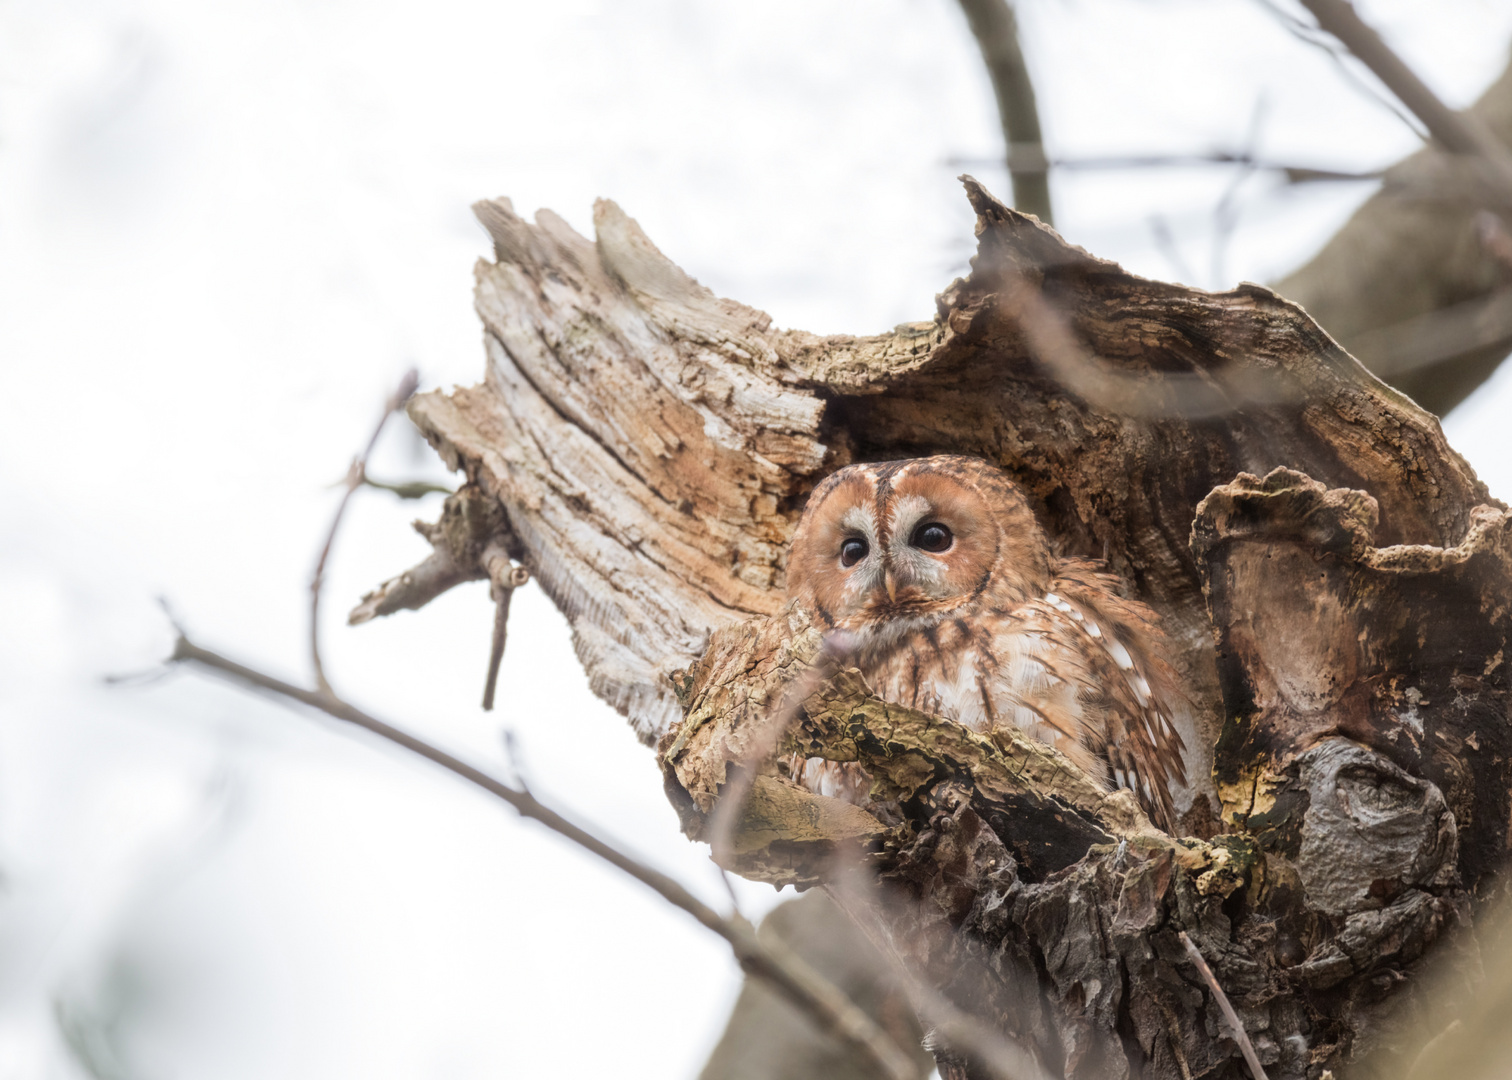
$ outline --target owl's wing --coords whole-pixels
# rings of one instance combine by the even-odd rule
[[[1102,750],[1118,784],[1133,789],[1153,821],[1168,832],[1176,827],[1172,789],[1186,786],[1185,744],[1173,720],[1188,707],[1177,677],[1167,658],[1167,642],[1153,611],[1140,602],[1118,596],[1118,578],[1101,571],[1097,563],[1068,559],[1061,567],[1056,582],[1062,613],[1085,627],[1097,624],[1101,648],[1094,652],[1108,706],[1107,742]]]
[[[1148,607],[1116,595],[1117,578],[1098,572],[1096,564],[1067,561],[1046,596],[1024,604],[998,623],[991,646],[996,675],[990,678],[999,722],[1010,721],[1032,736],[1053,745],[1093,777],[1132,790],[1154,823],[1168,831],[1176,826],[1172,789],[1186,784],[1183,741],[1172,720],[1182,700],[1175,675],[1164,656],[1164,640]]]

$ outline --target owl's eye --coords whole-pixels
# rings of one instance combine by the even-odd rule
[[[911,545],[928,552],[937,553],[947,550],[953,542],[953,536],[949,528],[938,522],[925,522],[915,529],[910,541]]]
[[[842,545],[840,552],[840,558],[843,566],[850,567],[856,564],[868,554],[869,547],[866,541],[861,538],[853,537],[846,540]]]

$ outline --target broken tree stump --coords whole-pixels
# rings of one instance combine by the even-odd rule
[[[657,747],[670,796],[691,836],[704,838],[734,776],[748,773],[734,829],[715,855],[732,869],[766,881],[826,886],[882,948],[928,986],[1031,1049],[1051,1074],[1081,1077],[1242,1077],[1238,1051],[1177,937],[1189,932],[1227,991],[1271,1077],[1309,1077],[1396,1047],[1392,1016],[1423,1008],[1416,972],[1442,939],[1472,956],[1477,905],[1492,892],[1508,840],[1508,519],[1426,412],[1370,375],[1293,304],[1257,285],[1215,294],[1136,277],[1067,243],[965,178],[980,245],[970,273],[938,295],[933,319],[865,338],[775,330],[766,314],[711,294],[664,257],[614,203],[598,203],[592,242],[546,211],[528,224],[503,200],[478,204],[496,251],[476,272],[488,368],[479,386],[414,398],[409,414],[444,459],[499,508],[501,539],[566,614],[591,685]],[[958,452],[990,458],[1018,481],[1065,555],[1102,558],[1162,617],[1197,717],[1196,796],[1175,837],[1154,830],[1127,795],[1105,793],[1050,749],[1012,733],[988,736],[878,700],[857,674],[825,654],[805,612],[783,600],[786,546],[808,491],[847,462]],[[873,812],[796,787],[762,739],[777,709],[789,714],[778,749],[864,764],[874,781]]]

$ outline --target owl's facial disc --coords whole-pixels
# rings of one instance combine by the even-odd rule
[[[806,604],[823,626],[852,632],[865,649],[883,648],[906,633],[971,613],[973,605],[1014,606],[1043,589],[1050,579],[1051,555],[1029,507],[1008,478],[988,464],[974,459],[943,456],[904,462],[849,466],[836,472],[816,490],[794,536],[788,568],[789,594]]]
[[[904,474],[880,493],[859,486],[838,492],[827,502],[826,525],[813,536],[818,564],[793,569],[811,576],[820,605],[836,626],[867,638],[940,622],[976,595],[986,580],[997,554],[998,542],[994,522],[980,507],[980,495],[949,477]]]

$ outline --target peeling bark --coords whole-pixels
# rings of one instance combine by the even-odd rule
[[[1240,1077],[1239,1055],[1177,936],[1187,930],[1227,990],[1273,1077],[1311,1077],[1392,1044],[1391,1017],[1417,994],[1416,965],[1454,927],[1473,949],[1471,918],[1507,846],[1507,519],[1425,411],[1375,379],[1291,302],[1255,285],[1215,294],[1138,278],[1065,242],[967,180],[980,245],[971,273],[937,297],[935,319],[864,339],[774,330],[765,314],[710,294],[664,257],[614,204],[598,203],[594,243],[545,212],[528,225],[504,201],[479,204],[497,259],[477,268],[489,370],[479,387],[415,398],[409,413],[445,459],[498,504],[519,557],[567,615],[592,686],[657,744],[668,792],[691,836],[712,837],[721,800],[742,792],[734,827],[715,856],[752,878],[832,888],[880,946],[957,1004],[1028,1044],[1049,1070],[1079,1077]],[[990,458],[1018,481],[1066,556],[1103,557],[1163,618],[1198,717],[1198,799],[1178,839],[1154,830],[1126,793],[1106,793],[1049,748],[1011,732],[989,735],[875,699],[859,674],[826,654],[804,611],[783,601],[785,548],[807,491],[847,461],[961,452]],[[814,794],[788,781],[775,750],[863,763],[874,781],[867,809]],[[953,1076],[978,1074],[945,1048]]]

